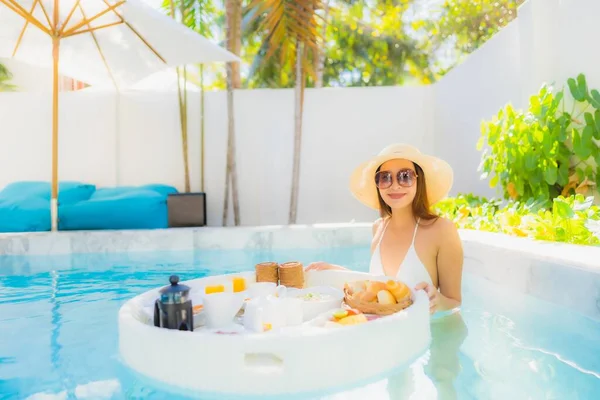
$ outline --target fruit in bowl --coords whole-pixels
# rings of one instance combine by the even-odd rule
[[[391,280],[384,281],[370,280],[345,283],[344,289],[346,303],[350,306],[356,308],[365,313],[384,315],[391,314],[402,310],[412,304],[412,294],[410,288],[401,281]]]

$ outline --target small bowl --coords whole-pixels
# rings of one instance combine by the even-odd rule
[[[286,297],[293,297],[303,299],[303,317],[304,321],[309,321],[326,312],[341,307],[344,296],[343,291],[329,286],[318,286],[302,289],[296,289],[288,288],[287,290]],[[327,299],[319,299],[320,296],[327,296]],[[311,299],[311,293],[312,294],[317,295]]]

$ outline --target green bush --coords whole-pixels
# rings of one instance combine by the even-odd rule
[[[596,169],[596,165],[600,163],[600,147],[597,142],[600,138],[600,91],[588,89],[585,76],[581,74],[576,79],[570,78],[567,82],[572,98],[565,98],[563,89],[555,93],[552,87],[544,85],[537,95],[531,96],[528,111],[515,110],[509,103],[490,121],[483,122],[481,128],[481,137],[476,146],[480,151],[487,145],[482,154],[480,169],[483,179],[490,177],[490,186],[495,187],[500,183],[504,199],[523,201],[532,198],[547,207],[551,207],[555,197],[577,194],[590,195],[600,180],[600,173]],[[571,112],[565,111],[571,103]]]
[[[433,208],[436,213],[453,221],[462,229],[471,229],[502,233],[522,237],[527,237],[539,240],[588,245],[600,245],[600,231],[596,228],[600,226],[600,207],[593,205],[593,198],[578,194],[567,197],[560,196],[554,199],[551,210],[538,202],[531,200],[525,202],[492,200],[467,194],[462,194],[452,198],[447,198],[437,203]]]

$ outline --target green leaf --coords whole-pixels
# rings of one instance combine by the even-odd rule
[[[568,135],[567,130],[567,126],[562,124],[557,128],[559,129],[558,134],[558,140],[561,142],[565,142],[567,139]]]
[[[561,89],[561,91],[557,93],[554,99],[551,107],[552,109],[556,109],[559,105],[564,95],[563,91]]]
[[[525,155],[525,169],[528,171],[534,171],[537,165],[537,160],[534,154],[530,152]]]
[[[543,179],[542,173],[541,173],[540,169],[536,168],[529,177],[530,186],[533,188],[541,183]]]
[[[588,165],[587,166],[585,170],[585,177],[590,177],[591,180],[595,174],[595,172],[592,166]]]
[[[489,184],[490,188],[495,188],[497,186],[498,182],[499,179],[497,175],[494,175],[490,180]]]
[[[544,153],[547,157],[551,157],[552,155],[552,150],[554,145],[554,141],[551,135],[548,134],[544,136],[543,141],[543,147]]]
[[[520,195],[518,196],[522,196],[525,194],[524,181],[521,179],[517,179],[516,181],[516,185],[517,193]]]
[[[583,155],[583,159],[587,159],[592,153],[593,147],[597,147],[593,141],[594,129],[592,126],[586,126],[583,130],[581,141],[581,147],[586,150],[582,153]]]
[[[594,113],[595,125],[596,134],[594,137],[599,140],[600,140],[600,110],[596,110],[595,115]]]
[[[587,159],[591,154],[591,148],[593,132],[587,125],[581,134],[579,132],[577,129],[573,129],[573,150],[576,156],[582,161]]]
[[[554,214],[562,218],[568,219],[573,217],[575,214],[573,209],[566,202],[556,199],[555,199],[553,204],[553,208]]]
[[[558,177],[558,170],[556,166],[554,165],[549,165],[546,169],[544,173],[545,178],[546,182],[550,185],[554,185],[557,181]]]
[[[484,135],[483,137],[482,135],[478,140],[476,144],[476,148],[479,152],[480,151],[484,148],[483,147],[485,139]]]
[[[585,77],[583,75],[579,75],[576,80],[570,77],[567,82],[571,93],[574,99],[580,102],[584,101],[586,99],[587,91],[587,85],[585,81]]]
[[[581,167],[577,167],[576,171],[578,178],[578,179],[580,182],[584,180],[585,178],[585,172]]]
[[[590,113],[585,111],[584,116],[587,125],[589,125],[595,127],[595,125],[594,116]]]
[[[597,109],[600,109],[600,93],[598,90],[594,89],[591,92],[591,96],[589,96],[588,100],[593,107]]]
[[[569,179],[569,167],[567,162],[562,162],[559,167],[558,170],[558,178],[557,182],[562,186],[564,186],[568,183]]]

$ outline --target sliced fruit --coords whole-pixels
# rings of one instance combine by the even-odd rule
[[[351,308],[346,308],[347,311],[349,316],[356,315],[358,315],[362,313],[358,310]]]
[[[341,319],[347,317],[349,314],[348,310],[342,309],[341,309],[333,312],[333,317],[337,319]]]
[[[343,318],[338,321],[339,324],[344,325],[354,325],[368,322],[368,320],[364,314],[356,314],[358,315],[353,315]]]

